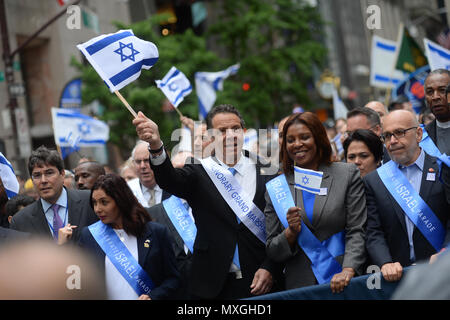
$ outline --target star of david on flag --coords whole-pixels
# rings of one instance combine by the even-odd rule
[[[84,55],[109,88],[111,92],[117,91],[138,78],[142,69],[148,70],[157,62],[159,55],[157,47],[151,42],[145,41],[140,39],[135,36],[132,30],[121,30],[115,33],[103,35],[94,38],[82,44],[76,46]]]
[[[183,101],[185,96],[189,95],[192,91],[192,87],[189,81],[185,75],[175,67],[173,65],[172,67],[162,80],[155,80],[157,86],[164,94],[176,109],[179,104]]]
[[[104,122],[74,111],[56,108],[52,108],[52,115],[55,143],[60,146],[63,153],[63,158],[72,152],[79,150],[80,147],[86,147],[103,146],[109,139],[109,126]]]
[[[139,54],[139,51],[135,50],[133,47],[133,43],[125,44],[119,41],[119,45],[120,47],[116,50],[113,51],[121,56],[121,62],[126,61],[124,60],[129,59],[133,61],[134,63],[135,59],[135,55]],[[128,51],[131,53],[128,55],[126,54],[127,52]],[[129,50],[125,50],[128,48]]]
[[[321,185],[323,174],[323,172],[306,169],[294,166],[295,188],[307,191],[316,194],[321,194]]]

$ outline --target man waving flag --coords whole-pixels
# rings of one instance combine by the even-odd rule
[[[77,48],[84,54],[86,58],[104,81],[112,93],[117,91],[138,78],[142,69],[149,69],[157,62],[159,54],[157,47],[151,42],[145,41],[140,39],[135,36],[132,30],[121,30],[113,34],[102,35],[94,38],[82,44],[77,45]]]

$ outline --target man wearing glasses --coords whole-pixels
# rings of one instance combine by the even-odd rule
[[[132,152],[132,159],[135,165],[137,178],[128,181],[128,184],[133,193],[142,206],[148,208],[157,204],[170,197],[170,194],[160,188],[156,182],[153,171],[150,166],[149,160],[150,154],[148,150],[148,143],[144,141],[138,141]]]
[[[377,136],[381,137],[383,131],[379,114],[375,111],[367,107],[361,108],[357,108],[353,109],[347,113],[347,130],[343,136],[345,140],[349,136],[355,131],[359,129],[364,129],[373,131]],[[389,154],[384,146],[382,162],[384,164],[390,160]]]
[[[63,243],[68,240],[75,242],[78,240],[80,231],[84,226],[88,226],[98,220],[89,203],[90,191],[67,189],[64,186],[64,181],[65,173],[63,161],[59,154],[54,150],[50,150],[42,146],[32,152],[28,164],[28,170],[35,188],[39,195],[40,199],[32,204],[24,208],[14,215],[9,228],[55,239],[59,243]]]
[[[388,114],[383,121],[383,131],[382,138],[392,160],[386,163],[375,171],[369,174],[363,179],[366,191],[367,213],[368,217],[367,221],[366,246],[372,262],[380,267],[384,278],[388,281],[398,281],[402,275],[403,268],[422,260],[427,260],[442,249],[446,232],[447,217],[450,210],[449,204],[446,200],[443,185],[439,180],[439,167],[435,158],[427,154],[419,145],[422,138],[422,130],[414,114],[405,110],[397,110]]]

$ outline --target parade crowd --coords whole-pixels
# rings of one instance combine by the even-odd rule
[[[420,264],[439,263],[445,256],[450,235],[447,231],[450,208],[450,106],[450,72],[439,68],[429,73],[424,85],[426,106],[420,115],[416,114],[408,101],[394,101],[387,106],[375,100],[349,111],[346,117],[322,123],[313,112],[298,112],[274,121],[278,129],[278,154],[271,159],[260,153],[261,145],[252,150],[243,149],[245,123],[237,105],[216,105],[201,124],[181,115],[180,120],[191,132],[191,150],[170,154],[162,142],[156,122],[140,111],[132,121],[139,139],[129,158],[116,173],[92,159],[81,159],[73,172],[66,170],[59,152],[42,146],[33,151],[28,161],[29,180],[23,183],[20,194],[9,199],[3,187],[0,193],[0,299],[183,299],[238,299],[307,286],[328,283],[332,292],[342,292],[353,277],[365,274],[368,266],[377,265],[386,281],[400,281],[405,267]],[[74,289],[67,285],[67,265],[80,266],[81,290]],[[274,162],[278,170],[272,173]]]

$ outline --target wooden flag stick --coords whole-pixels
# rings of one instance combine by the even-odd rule
[[[129,111],[134,117],[135,119],[137,116],[137,114],[120,93],[120,92],[116,90],[116,91],[113,92],[117,95],[117,96],[127,108]]]
[[[174,107],[177,112],[181,118],[183,116],[181,112],[179,111],[177,107]]]

